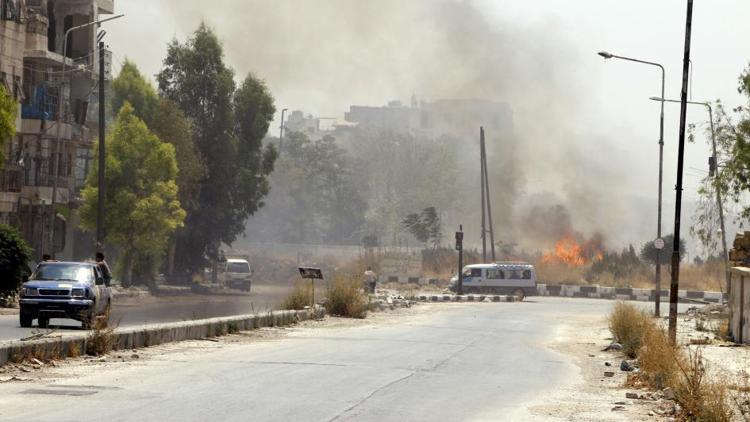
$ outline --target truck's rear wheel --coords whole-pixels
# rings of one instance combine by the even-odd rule
[[[517,289],[513,291],[513,296],[515,297],[516,301],[523,301],[525,297],[525,294],[523,290],[521,289]]]

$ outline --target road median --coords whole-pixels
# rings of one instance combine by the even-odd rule
[[[153,346],[166,343],[214,337],[242,331],[246,331],[259,328],[290,325],[300,321],[323,317],[325,313],[324,308],[315,309],[275,311],[259,314],[224,317],[125,328],[114,330],[111,334],[111,343],[114,350],[130,349]],[[50,338],[43,338],[26,341],[17,340],[0,343],[0,366],[6,363],[35,359],[43,361],[75,356],[86,351],[92,335],[82,333],[78,335]]]

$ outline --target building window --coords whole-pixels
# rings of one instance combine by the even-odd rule
[[[21,23],[22,17],[22,0],[0,0],[0,5],[2,5],[2,9],[0,14],[3,20],[13,21]]]

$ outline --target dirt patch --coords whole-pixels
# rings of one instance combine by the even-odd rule
[[[529,412],[536,418],[547,420],[586,421],[638,421],[669,420],[665,417],[661,418],[653,412],[657,402],[639,392],[623,387],[628,373],[620,370],[620,364],[624,357],[618,352],[602,351],[611,341],[611,335],[608,329],[606,317],[599,315],[581,315],[567,325],[565,330],[549,345],[550,348],[566,355],[578,366],[580,379],[577,383],[537,402],[529,406]]]

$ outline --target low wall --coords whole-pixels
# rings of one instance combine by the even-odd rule
[[[420,294],[416,298],[422,302],[516,302],[516,296],[506,295],[473,294],[462,295],[448,294]]]
[[[152,325],[148,326],[118,329],[113,334],[114,349],[128,349],[152,346],[165,343],[206,338],[264,327],[283,326],[317,317],[321,317],[326,313],[322,308],[314,311],[309,310],[299,311],[277,311],[256,315],[244,315]],[[34,357],[42,360],[62,358],[76,353],[85,354],[89,335],[83,334],[66,337],[25,341],[13,341],[0,344],[0,365],[27,357]]]
[[[610,299],[622,300],[645,301],[654,301],[657,293],[656,289],[624,288],[610,287],[594,285],[576,285],[554,284],[546,284],[538,283],[537,288],[538,294],[542,296],[553,296]],[[717,303],[728,297],[726,293],[705,291],[678,290],[678,297],[684,301],[697,301]],[[669,297],[669,290],[660,290],[660,296],[668,301]]]
[[[730,308],[729,333],[734,341],[740,343],[750,343],[750,268],[744,267],[733,267],[731,270],[729,308]]]

